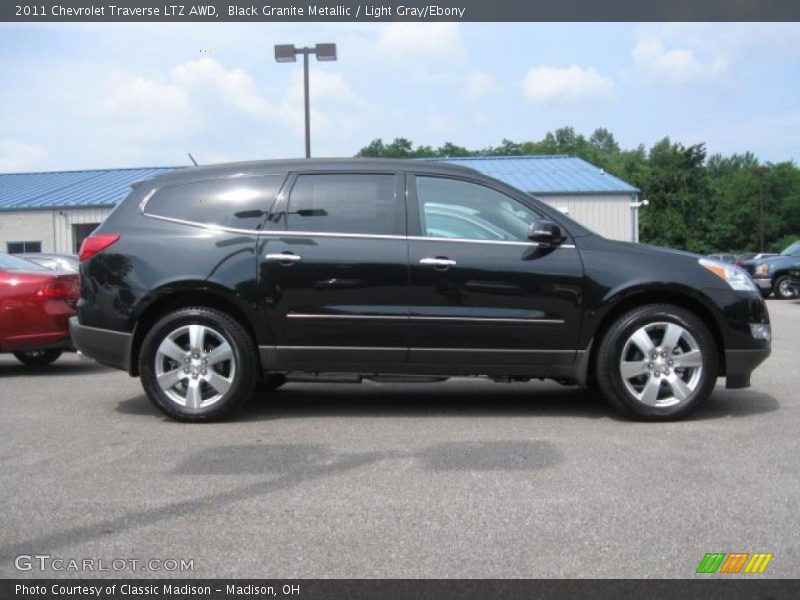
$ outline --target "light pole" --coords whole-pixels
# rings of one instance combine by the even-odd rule
[[[319,61],[337,61],[337,53],[336,44],[332,43],[325,43],[321,44],[316,44],[313,48],[309,47],[298,48],[291,44],[279,45],[275,45],[274,50],[275,60],[280,63],[283,62],[296,62],[296,55],[303,54],[304,78],[304,98],[305,120],[305,146],[306,158],[310,158],[311,154],[310,149],[310,111],[309,88],[309,55],[314,53]]]

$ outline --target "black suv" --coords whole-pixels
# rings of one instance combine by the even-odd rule
[[[551,378],[563,383],[596,386],[608,400],[632,416],[651,420],[680,419],[710,395],[718,376],[726,376],[728,388],[748,387],[751,371],[769,355],[771,331],[767,309],[751,279],[737,267],[684,252],[606,240],[525,193],[466,168],[426,161],[334,159],[251,162],[180,170],[140,183],[83,245],[81,252],[81,300],[71,326],[74,343],[85,355],[139,377],[149,398],[160,410],[177,419],[195,421],[220,419],[244,403],[256,387],[271,389],[293,377],[356,380],[362,377],[398,380],[429,377],[485,376],[502,381]]]

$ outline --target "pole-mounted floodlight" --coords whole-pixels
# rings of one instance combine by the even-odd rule
[[[323,44],[317,44],[315,47],[315,53],[319,61],[337,61],[337,53],[336,44],[332,43],[325,43]]]
[[[295,46],[291,45],[275,45],[274,50],[275,56],[275,60],[280,63],[283,62],[296,62]]]
[[[274,50],[275,60],[280,63],[285,62],[296,62],[296,57],[299,53],[303,55],[304,72],[304,94],[305,116],[305,140],[306,158],[310,158],[310,116],[309,83],[308,56],[312,54],[316,55],[318,61],[337,61],[337,53],[336,44],[332,43],[318,44],[312,48],[306,47],[298,48],[291,44],[275,45]]]

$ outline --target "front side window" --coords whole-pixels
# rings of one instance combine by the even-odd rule
[[[145,214],[216,226],[250,230],[261,229],[268,211],[271,207],[286,175],[274,175],[220,179],[168,186],[158,190],[145,206]]]
[[[527,242],[530,223],[541,216],[523,204],[507,195],[482,185],[460,180],[438,177],[416,176],[416,186],[422,235],[428,237],[478,240]]]
[[[388,174],[314,174],[298,176],[289,198],[286,218],[288,231],[294,231],[390,235],[396,232],[395,176]]]

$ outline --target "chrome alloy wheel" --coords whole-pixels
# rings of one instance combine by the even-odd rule
[[[703,369],[703,358],[698,343],[688,330],[677,324],[669,322],[656,322],[644,326],[636,330],[625,343],[620,360],[620,372],[626,388],[637,400],[647,405],[657,407],[670,407],[685,401],[697,388],[700,383]]]
[[[791,298],[796,295],[793,287],[788,279],[784,279],[779,283],[777,293],[782,298]]]
[[[191,409],[204,409],[218,402],[232,386],[236,372],[236,363],[231,346],[227,339],[217,331],[204,325],[194,324],[179,327],[166,336],[160,344],[155,356],[155,373],[158,384],[166,396],[178,405]]]

